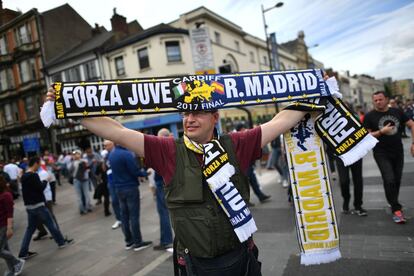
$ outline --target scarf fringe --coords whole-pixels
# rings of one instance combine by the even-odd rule
[[[210,188],[213,192],[217,191],[219,189],[228,182],[230,181],[230,177],[235,174],[235,168],[229,163],[225,163],[222,168],[207,179],[208,185],[209,183]]]
[[[353,148],[348,152],[339,156],[343,162],[345,166],[347,166],[351,165],[357,161],[365,156],[368,152],[372,150],[378,142],[378,141],[375,137],[370,134],[366,135],[361,141],[356,144],[354,148]]]
[[[341,258],[341,254],[338,247],[334,249],[325,252],[307,253],[301,253],[301,264],[304,265],[314,265],[318,264],[329,263],[337,260]]]
[[[41,109],[40,116],[43,123],[45,127],[49,128],[56,120],[56,116],[54,106],[54,102],[50,101],[46,101],[48,102],[45,102]]]
[[[243,225],[239,227],[234,229],[235,232],[240,242],[243,242],[250,238],[250,235],[251,237],[253,233],[257,231],[257,227],[253,218]]]

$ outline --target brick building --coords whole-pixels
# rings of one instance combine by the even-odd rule
[[[36,9],[32,9],[27,12],[23,13],[4,8],[0,0],[0,153],[0,159],[8,159],[15,156],[20,157],[24,155],[30,155],[50,147],[50,131],[44,128],[40,120],[39,112],[46,89],[46,81],[43,71],[44,64],[58,55],[68,47],[76,45],[92,36],[92,28],[72,7],[66,4],[39,14]]]

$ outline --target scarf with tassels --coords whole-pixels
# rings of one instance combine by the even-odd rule
[[[193,141],[184,134],[184,142],[187,148],[192,151],[203,156],[202,172],[210,190],[228,218],[240,242],[246,241],[257,229],[255,222],[246,203],[242,198],[240,194],[230,179],[234,174],[235,170],[234,166],[230,164],[228,154],[218,140],[214,139],[205,144],[199,144]]]
[[[339,232],[334,207],[333,198],[325,153],[324,144],[338,155],[347,166],[361,159],[378,141],[364,129],[353,113],[340,99],[331,97],[293,103],[285,109],[309,111],[299,124],[285,133],[284,140],[286,148],[293,202],[295,207],[297,236],[301,253],[301,264],[308,265],[332,262],[340,258],[339,243]]]

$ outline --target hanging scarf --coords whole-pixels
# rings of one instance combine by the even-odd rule
[[[333,199],[324,148],[320,137],[316,134],[315,127],[316,112],[312,112],[313,117],[309,112],[297,126],[284,134],[284,140],[290,177],[289,178],[292,190],[292,196],[295,209],[296,229],[299,245],[301,252],[301,264],[307,265],[325,263],[331,262],[341,257],[339,249],[339,232],[334,207]]]
[[[230,179],[235,174],[235,168],[228,160],[228,154],[218,140],[214,139],[206,144],[199,144],[193,141],[184,134],[184,142],[187,148],[195,153],[203,155],[203,159],[202,172],[210,190],[228,218],[240,242],[246,241],[258,229],[247,205]]]

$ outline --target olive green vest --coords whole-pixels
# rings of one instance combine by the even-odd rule
[[[225,253],[237,247],[240,243],[227,216],[217,202],[207,185],[203,176],[200,164],[196,157],[197,154],[186,148],[182,139],[176,140],[176,171],[170,183],[164,187],[166,200],[170,213],[172,224],[177,242],[178,253],[183,252],[188,249],[189,254],[196,257],[211,258]],[[250,195],[248,180],[246,176],[241,173],[232,144],[231,139],[227,134],[220,137],[220,142],[227,152],[229,156],[229,162],[235,167],[236,171],[231,180],[246,203],[249,201]]]

